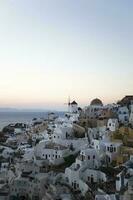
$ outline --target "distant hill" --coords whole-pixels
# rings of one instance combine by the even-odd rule
[[[9,107],[5,108],[7,107],[4,108],[0,107],[0,112],[64,112],[62,111],[52,110],[42,109],[38,108],[40,109],[35,108],[37,109],[29,109],[31,108],[27,109],[29,108],[23,109],[19,108],[21,109],[17,108],[7,108]]]
[[[17,112],[18,110],[19,109],[13,108],[0,108],[0,112]]]

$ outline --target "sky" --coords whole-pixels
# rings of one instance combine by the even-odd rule
[[[96,97],[101,99],[105,103],[115,102],[124,96],[133,94],[133,11],[133,0],[54,0],[0,0],[0,107],[5,107],[57,109],[58,110],[65,109],[69,95],[72,100],[76,100],[80,106],[89,105],[90,101]]]

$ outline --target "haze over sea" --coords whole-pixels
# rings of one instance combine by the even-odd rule
[[[24,123],[30,122],[33,118],[46,118],[48,113],[48,111],[16,111],[18,112],[14,111],[7,112],[0,111],[0,129],[1,131],[3,127],[11,123],[23,122]],[[56,111],[54,112],[60,116],[61,116],[65,113],[61,112],[58,112]]]

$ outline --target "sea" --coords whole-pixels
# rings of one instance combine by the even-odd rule
[[[18,123],[16,122],[20,123],[22,122],[23,123],[32,122],[30,121],[34,118],[47,118],[48,112],[44,112],[46,111],[42,112],[0,112],[0,131],[2,131],[2,129],[6,126],[11,123]],[[61,116],[60,117],[64,115],[64,112],[54,112],[57,116]]]

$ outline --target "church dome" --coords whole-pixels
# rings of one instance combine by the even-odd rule
[[[93,99],[90,104],[90,105],[94,105],[103,106],[103,104],[101,100],[97,98],[95,99]]]

